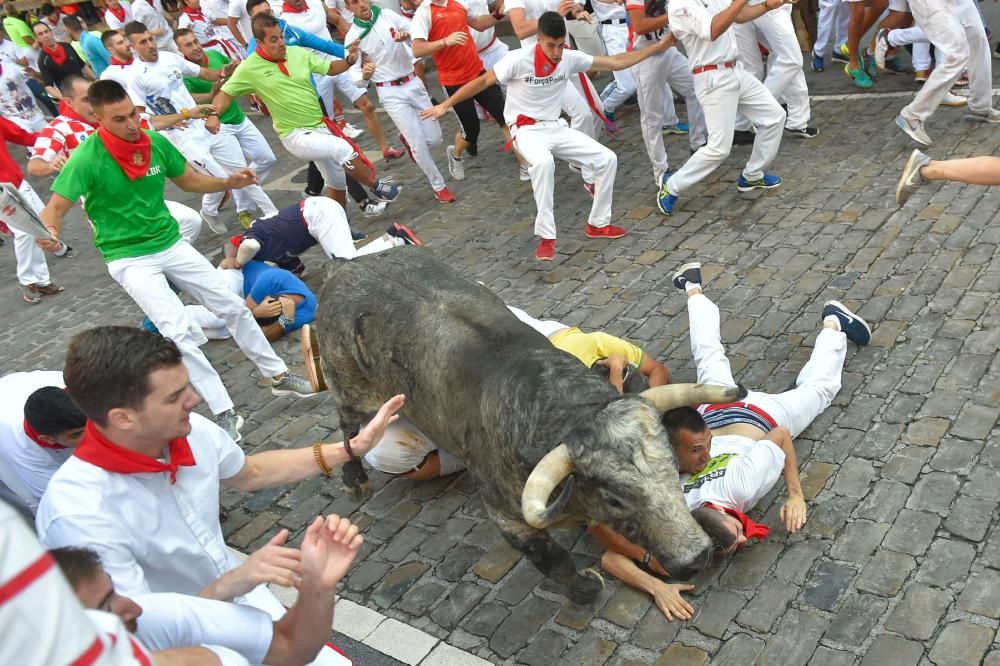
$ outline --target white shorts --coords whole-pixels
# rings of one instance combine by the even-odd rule
[[[385,473],[398,475],[414,471],[432,451],[437,450],[438,446],[408,420],[401,416],[398,420],[390,424],[386,429],[383,437],[375,447],[365,455],[365,460],[374,468]]]

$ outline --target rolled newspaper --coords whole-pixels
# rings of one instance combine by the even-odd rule
[[[52,235],[35,212],[33,208],[21,195],[13,184],[5,182],[0,184],[0,222],[4,223],[11,228],[32,236],[37,239],[51,239]]]

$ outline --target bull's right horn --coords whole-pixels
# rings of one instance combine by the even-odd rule
[[[639,395],[650,401],[661,413],[678,407],[703,403],[712,404],[733,402],[746,396],[746,389],[741,386],[728,386],[701,384],[669,384],[648,389]]]
[[[574,466],[566,444],[560,444],[541,459],[535,466],[525,484],[522,494],[522,512],[526,522],[537,529],[544,529],[550,525],[560,516],[571,494],[573,486],[572,474]],[[554,489],[567,477],[570,477],[559,496],[551,505],[547,504],[549,497]]]

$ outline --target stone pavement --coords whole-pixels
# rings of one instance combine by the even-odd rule
[[[749,148],[736,146],[726,164],[687,196],[670,219],[657,214],[650,168],[636,131],[634,110],[618,114],[624,132],[611,143],[620,159],[614,221],[629,228],[629,235],[618,241],[588,240],[581,234],[589,204],[576,174],[560,166],[555,208],[560,232],[556,261],[542,266],[533,259],[533,204],[529,184],[520,182],[496,130],[486,130],[478,158],[467,160],[467,181],[449,182],[459,201],[439,206],[414,165],[399,160],[384,169],[405,185],[402,196],[382,219],[364,219],[350,206],[356,226],[375,234],[395,219],[414,226],[432,251],[530,313],[627,337],[669,365],[677,381],[693,381],[684,298],[669,285],[673,268],[695,258],[705,263],[706,290],[722,307],[724,340],[741,383],[772,392],[788,389],[810,352],[824,299],[841,299],[875,325],[871,347],[849,350],[843,389],[832,406],[796,442],[811,518],[796,536],[775,528],[772,537],[696,578],[693,621],[667,623],[648,597],[609,581],[598,604],[575,608],[500,538],[476,494],[476,482],[465,473],[423,484],[373,473],[375,497],[362,504],[350,501],[338,480],[319,479],[251,495],[223,492],[228,542],[244,552],[258,547],[283,526],[297,534],[319,512],[348,514],[363,527],[367,544],[341,590],[342,597],[493,662],[537,664],[895,664],[1000,662],[996,633],[1000,616],[1000,442],[996,425],[1000,409],[1000,258],[997,190],[960,185],[926,186],[898,211],[891,199],[902,162],[913,146],[890,122],[904,99],[878,93],[913,88],[901,77],[868,93],[814,103],[814,123],[822,133],[813,141],[786,139],[773,169],[786,179],[774,192],[739,195],[733,186]],[[66,343],[75,332],[99,324],[139,324],[142,315],[102,268],[79,212],[74,212],[65,236],[81,256],[49,260],[54,279],[68,291],[32,308],[19,299],[10,244],[0,252],[0,300],[8,324],[0,332],[2,371],[58,368]],[[214,341],[205,347],[246,419],[244,449],[251,452],[339,438],[335,405],[329,395],[300,400],[272,397],[234,344]],[[997,152],[996,128],[963,122],[961,110],[941,109],[928,125],[936,158]],[[281,160],[269,190],[279,206],[293,202],[304,178],[301,166],[278,148]],[[559,536],[585,566],[598,560],[599,548],[580,531],[564,531]],[[832,70],[810,77],[818,94],[853,93],[842,74]],[[781,488],[761,500],[754,513],[776,526]],[[281,355],[300,368],[297,335],[275,345]],[[314,250],[306,256],[310,283],[319,286],[322,257]],[[686,140],[670,136],[666,145],[676,165],[686,157]],[[217,258],[221,241],[206,229],[197,246]]]

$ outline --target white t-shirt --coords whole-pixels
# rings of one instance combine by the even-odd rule
[[[36,528],[42,542],[50,548],[73,545],[93,547],[100,554],[103,566],[120,593],[129,596],[152,592],[175,592],[194,595],[221,575],[239,565],[239,561],[225,544],[218,517],[220,481],[236,475],[245,465],[245,454],[220,427],[196,414],[191,414],[192,431],[187,438],[197,464],[179,467],[174,485],[167,473],[122,474],[109,472],[77,457],[71,457],[52,478],[36,514]]]
[[[279,16],[290,25],[316,36],[326,40],[332,39],[327,23],[325,10],[322,0],[306,0],[306,10],[301,12],[291,12],[285,11]],[[320,53],[314,50],[313,52]]]
[[[109,10],[105,11],[104,16],[104,20],[110,30],[122,30],[126,24],[134,20],[130,2],[127,0],[120,0],[120,4],[124,9],[124,18],[120,20]]]
[[[557,11],[559,7],[559,0],[505,0],[504,5],[504,11],[505,15],[509,15],[510,10],[519,8],[524,10],[524,18],[527,20],[537,20],[541,15],[547,11]],[[520,40],[522,48],[534,46],[537,41],[537,35],[533,34]]]
[[[711,23],[714,15],[727,9],[730,3],[725,0],[669,0],[668,5],[668,18],[671,32],[679,39],[685,48],[692,69],[711,64],[717,65],[738,59],[738,50],[735,36],[732,26],[728,29],[713,42],[711,38]]]
[[[229,0],[227,17],[237,19],[237,26],[245,42],[248,43],[253,37],[251,19],[246,9],[246,4],[245,0]]]
[[[470,27],[470,32],[476,45],[477,51],[481,51],[489,46],[494,39],[494,28],[490,28],[484,31],[479,31]],[[464,0],[467,10],[467,15],[471,17],[486,16],[490,14],[486,0]]]
[[[132,7],[133,15],[136,21],[142,22],[150,30],[163,30],[162,34],[153,37],[160,50],[176,50],[173,40],[173,32],[163,13],[162,8],[158,10],[146,0],[136,0]]]
[[[134,58],[130,64],[126,65],[109,64],[100,76],[100,80],[113,80],[117,82],[131,95],[131,82],[137,70],[137,63],[141,62],[138,58]]]
[[[391,10],[385,9],[380,14],[372,29],[361,41],[359,49],[375,62],[377,66],[371,80],[375,82],[393,81],[414,73],[412,54],[404,42],[396,42],[391,32],[410,32],[410,21]],[[344,39],[345,50],[355,42],[363,30],[353,24]],[[362,81],[362,65],[360,57],[350,70],[352,78],[356,81]]]
[[[745,512],[755,505],[775,484],[781,476],[785,460],[785,454],[778,445],[769,440],[756,441],[749,437],[737,435],[712,436],[712,458],[704,470],[695,475],[682,475],[681,480],[686,502],[691,511],[707,502]]]
[[[9,39],[4,38],[0,45],[0,62],[5,63],[10,63],[20,68],[22,66],[17,62],[22,57],[26,58],[28,49],[20,48]]]
[[[202,13],[210,22],[221,19],[225,20],[228,19],[229,4],[227,0],[202,0],[201,5]],[[216,34],[218,39],[227,39],[236,41],[227,25],[221,25],[213,24],[213,28]]]
[[[338,13],[348,24],[352,23],[354,16],[352,12],[348,9],[344,0],[325,0],[325,6],[338,12]]]
[[[13,373],[0,378],[0,480],[23,499],[30,509],[35,510],[53,474],[72,455],[73,449],[54,449],[42,447],[26,435],[24,429],[24,406],[28,397],[38,389],[49,386],[61,388],[65,386],[61,371],[36,371],[24,373]],[[13,471],[13,479],[5,478]]]
[[[160,51],[156,62],[147,62],[136,59],[132,65],[129,93],[134,104],[145,107],[146,111],[153,115],[179,114],[181,108],[191,108],[197,104],[183,82],[183,76],[198,77],[200,70],[199,65],[190,62],[175,53]],[[188,122],[190,128],[203,128],[204,120],[193,120]],[[174,127],[169,131],[177,131]]]
[[[493,68],[499,83],[507,86],[506,102],[504,109],[505,123],[513,125],[520,114],[536,120],[557,120],[561,112],[561,99],[570,76],[590,70],[594,57],[583,52],[565,49],[561,60],[549,76],[536,77],[534,64],[535,48],[523,47],[507,53]]]
[[[3,61],[0,64],[0,114],[29,132],[36,132],[43,128],[46,122],[31,91],[27,86],[25,75],[21,67],[14,63]]]
[[[615,3],[600,2],[599,0],[593,0],[592,5],[594,12],[594,18],[598,23],[605,20],[624,20],[627,16],[626,8],[622,5]],[[607,27],[617,27],[626,28],[625,24],[618,24],[615,26],[600,26],[602,30]]]

